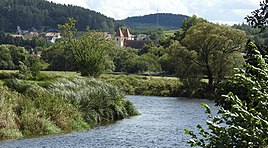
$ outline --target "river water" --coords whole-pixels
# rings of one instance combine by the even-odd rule
[[[0,142],[0,148],[66,148],[72,147],[79,148],[121,148],[139,148],[176,147],[182,148],[189,147],[186,142],[190,137],[182,132],[185,128],[195,130],[197,124],[205,125],[206,114],[204,114],[204,108],[200,107],[200,103],[208,103],[215,111],[217,107],[213,107],[213,102],[206,100],[183,98],[150,97],[140,96],[127,96],[128,99],[132,101],[141,114],[141,115],[122,120],[110,125],[98,127],[84,132],[61,135],[50,136],[38,138],[15,140]]]

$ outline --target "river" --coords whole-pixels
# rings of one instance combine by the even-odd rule
[[[215,110],[213,102],[206,100],[183,98],[154,97],[138,96],[127,96],[128,99],[132,101],[141,114],[141,115],[122,120],[110,125],[98,127],[87,131],[76,133],[72,133],[64,135],[58,135],[29,139],[13,140],[0,142],[0,148],[65,148],[73,147],[78,148],[121,148],[138,148],[175,147],[183,148],[186,147],[190,147],[185,143],[190,137],[182,132],[185,128],[194,130],[197,124],[205,125],[206,114],[204,114],[204,108],[200,107],[200,103],[207,103]]]

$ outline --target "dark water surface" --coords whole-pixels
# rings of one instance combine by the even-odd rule
[[[71,147],[80,148],[130,148],[144,148],[148,147],[152,148],[161,147],[190,147],[185,144],[189,137],[183,133],[184,128],[195,129],[196,124],[205,124],[206,114],[204,114],[204,108],[200,107],[200,103],[206,103],[216,110],[214,106],[213,102],[206,100],[179,98],[151,97],[139,96],[127,96],[128,99],[132,101],[138,110],[142,115],[122,120],[110,125],[99,127],[79,133],[74,133],[63,135],[43,137],[39,138],[16,140],[0,142],[0,148],[67,148]]]

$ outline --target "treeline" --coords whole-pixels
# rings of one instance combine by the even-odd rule
[[[268,30],[266,29],[262,30],[259,28],[254,28],[246,24],[238,24],[231,26],[237,29],[240,29],[246,32],[246,33],[249,37],[250,38],[254,41],[257,46],[263,45],[268,46]]]
[[[176,14],[161,13],[157,14],[153,14],[142,16],[140,16],[130,17],[120,21],[118,22],[124,24],[129,27],[136,30],[146,30],[154,28],[161,28],[165,30],[170,30],[179,29],[181,26],[184,19],[188,18],[188,16],[184,15]]]
[[[3,33],[0,33],[0,45],[3,44],[7,44],[14,45],[22,47],[25,47],[27,49],[32,49],[37,47],[41,48],[42,47],[47,47],[51,45],[52,43],[43,38],[38,37],[34,37],[27,39],[25,39],[21,37],[12,37],[11,35]]]
[[[77,28],[79,30],[85,30],[88,25],[92,29],[102,31],[114,31],[114,19],[105,16],[99,13],[80,7],[69,5],[63,5],[50,2],[43,0],[0,0],[0,31],[9,32],[16,32],[18,25],[23,29],[28,29],[33,27],[39,30],[48,28],[53,27],[51,28],[56,28],[58,24],[63,24],[67,18],[72,17],[70,18],[74,18],[78,21]]]

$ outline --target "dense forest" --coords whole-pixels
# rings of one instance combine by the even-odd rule
[[[69,5],[63,5],[54,3],[44,0],[0,0],[0,31],[5,32],[14,32],[17,30],[17,26],[19,26],[23,29],[29,29],[34,27],[39,30],[49,28],[56,28],[58,24],[63,24],[68,17],[74,18],[78,21],[77,26],[77,30],[85,30],[88,25],[92,29],[102,31],[114,31],[114,26],[115,20],[107,17],[99,13],[80,7]]]
[[[164,13],[160,13],[158,14],[153,14],[142,16],[140,16],[130,17],[121,21],[121,23],[122,23],[129,27],[133,29],[139,30],[153,28],[158,28],[160,27],[164,29],[165,30],[170,30],[179,29],[182,25],[183,20],[187,18],[189,16],[177,14],[179,15],[173,14]]]

